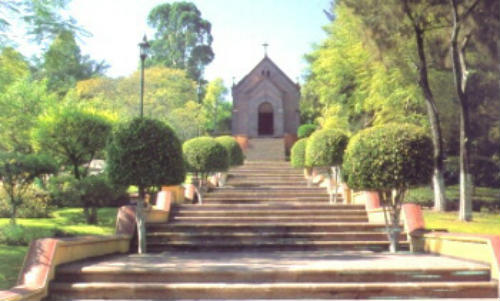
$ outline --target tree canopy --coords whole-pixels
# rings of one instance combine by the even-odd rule
[[[148,16],[148,24],[155,29],[155,33],[154,38],[151,42],[151,58],[146,62],[149,66],[154,65],[158,65],[185,70],[191,79],[198,81],[202,78],[204,67],[213,60],[214,54],[211,46],[213,38],[211,34],[211,23],[201,17],[201,13],[193,3],[185,2],[174,2],[161,4],[152,9]]]

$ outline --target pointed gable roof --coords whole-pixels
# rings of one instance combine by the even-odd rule
[[[299,85],[298,85],[289,78],[277,65],[266,55],[253,69],[234,86],[233,89],[234,90],[238,89],[244,85],[251,77],[254,73],[257,73],[257,70],[262,66],[266,64],[269,64],[275,68],[278,72],[282,78],[283,78],[293,86],[298,91],[300,90]]]

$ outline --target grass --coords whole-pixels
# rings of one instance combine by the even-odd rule
[[[473,220],[469,222],[458,221],[458,212],[455,211],[451,212],[437,212],[430,210],[424,210],[424,217],[426,228],[432,229],[435,228],[446,229],[450,232],[452,232],[482,234],[487,234],[500,235],[500,213],[478,212],[473,212]]]
[[[23,260],[28,248],[27,246],[11,246],[0,244],[0,289],[7,289],[13,286],[16,282],[18,274],[23,262]]]
[[[82,208],[65,208],[53,211],[51,218],[21,218],[17,219],[17,223],[25,228],[25,231],[37,238],[36,233],[48,233],[56,231],[68,235],[108,235],[114,233],[114,230],[117,208],[101,208],[98,212],[99,225],[86,225]],[[0,244],[0,289],[6,289],[12,287],[15,283],[26,252],[28,248],[27,246],[15,246]],[[6,227],[9,223],[9,219],[5,218],[0,218],[0,228]]]
[[[480,187],[475,187],[473,195],[473,207],[479,211],[479,208],[491,210],[500,210],[500,188]],[[413,202],[421,205],[424,207],[433,207],[433,192],[432,187],[426,186],[410,189],[405,198],[405,202]],[[450,209],[456,210],[458,209],[459,189],[459,185],[446,186],[446,197],[449,201]]]
[[[500,199],[500,189],[496,188],[484,187],[475,187],[473,197],[474,200],[488,201],[492,201]],[[421,187],[410,189],[406,197],[407,201],[418,200],[427,200],[432,201],[434,197],[433,196],[433,189],[429,186],[424,186],[426,187]],[[446,186],[446,198],[450,200],[455,200],[459,199],[459,186],[457,185]]]

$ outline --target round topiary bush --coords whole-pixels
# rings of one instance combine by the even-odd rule
[[[331,181],[329,181],[328,189],[330,196],[330,203],[337,202],[337,195],[338,183],[340,180],[340,164],[341,166],[345,148],[348,142],[348,137],[343,131],[336,129],[323,129],[313,133],[308,139],[305,157],[305,165],[311,167],[333,167],[329,172],[329,178],[333,172],[335,180],[333,189],[330,187]]]
[[[410,124],[386,124],[386,125],[369,128],[361,131],[351,139],[345,153],[343,168],[346,172],[346,181],[351,188],[363,190],[375,190],[379,192],[380,199],[384,207],[388,205],[392,223],[389,233],[391,251],[396,252],[399,238],[399,219],[401,207],[407,189],[414,185],[428,184],[431,180],[433,165],[432,156],[433,152],[432,141],[424,129]]]
[[[411,186],[429,183],[431,177],[433,165],[432,160],[432,142],[425,130],[417,126],[409,124],[390,124],[369,128],[361,131],[351,139],[345,153],[343,168],[346,172],[346,180],[350,188],[368,190],[381,190],[406,189]]]
[[[229,136],[221,136],[214,139],[221,144],[225,148],[228,153],[229,157],[229,165],[232,166],[238,166],[243,164],[244,162],[244,155],[242,150],[240,146],[236,140],[233,137]]]
[[[184,182],[185,174],[181,144],[174,132],[169,126],[157,120],[142,118],[137,118],[118,127],[112,134],[107,146],[107,173],[112,183],[126,186],[135,185],[139,188],[139,199],[137,203],[136,218],[138,233],[138,253],[146,253],[145,228],[145,218],[142,210],[145,193],[145,189],[152,186],[169,185],[176,185]]]
[[[157,120],[142,118],[137,118],[129,122],[120,126],[114,132],[107,146],[107,171],[112,182],[116,184],[127,185],[135,185],[143,188],[160,185],[177,185],[182,183],[185,178],[185,171],[183,163],[182,149],[181,144],[171,127]]]
[[[348,142],[348,137],[343,131],[335,129],[324,129],[314,132],[308,139],[306,148],[305,165],[313,167],[324,167],[337,166],[342,164],[343,154]]]
[[[225,147],[213,138],[209,137],[198,137],[186,141],[183,145],[183,150],[184,158],[188,171],[205,174],[205,173],[226,171],[229,167],[229,155]]]
[[[296,141],[291,150],[291,156],[290,158],[292,167],[297,168],[302,168],[306,167],[305,162],[305,155],[308,138],[303,138]]]
[[[299,139],[309,137],[317,128],[317,126],[313,124],[302,124],[304,125],[300,125],[297,130],[297,135]]]

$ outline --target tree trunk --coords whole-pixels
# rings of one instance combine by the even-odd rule
[[[467,90],[467,84],[468,74],[464,54],[464,50],[468,42],[470,36],[465,36],[463,44],[460,48],[458,42],[458,38],[461,28],[461,20],[458,14],[457,4],[456,0],[450,0],[452,11],[453,21],[453,25],[451,37],[451,50],[453,70],[457,94],[459,102],[460,126],[460,159],[459,163],[460,169],[460,202],[459,219],[463,221],[472,221],[472,175],[470,169],[470,154],[471,150],[470,133],[469,108]],[[472,12],[469,9],[468,13]]]
[[[312,187],[312,182],[313,172],[311,167],[306,167],[304,170],[305,178],[306,176],[307,186],[308,188]]]
[[[77,163],[73,163],[73,170],[75,178],[78,180],[81,178],[79,167]]]
[[[392,204],[392,228],[390,234],[390,252],[395,253],[398,251],[399,245],[399,237],[401,232],[400,223],[400,218],[402,202],[404,201],[404,190],[395,189],[393,192],[391,206]]]
[[[10,225],[16,225],[17,206],[18,205],[13,202],[11,205],[11,210]]]
[[[146,236],[145,219],[143,207],[144,205],[145,191],[143,186],[139,186],[139,199],[137,200],[136,211],[136,218],[138,238],[138,254],[142,254],[146,253]]]
[[[443,141],[439,115],[433,94],[431,90],[428,78],[428,74],[424,44],[424,31],[419,23],[414,17],[408,3],[408,0],[403,0],[403,9],[405,13],[412,22],[415,34],[417,49],[419,60],[419,79],[418,83],[422,90],[426,101],[427,112],[429,118],[432,136],[433,148],[434,171],[432,180],[434,193],[434,209],[438,211],[444,211],[446,208],[446,204],[444,178],[444,160]]]
[[[328,185],[327,187],[329,195],[329,203],[332,204],[333,204],[334,201],[333,196],[332,190],[333,190],[331,186],[332,185],[333,175],[332,168],[328,168]]]
[[[98,223],[97,207],[90,207],[89,210],[89,217],[88,224],[97,225]]]
[[[340,168],[337,166],[333,167],[332,166],[332,171],[333,171],[335,175],[334,178],[334,195],[333,202],[336,203],[337,203],[337,198],[339,179],[339,172]]]
[[[84,203],[83,210],[83,211],[86,223],[89,224],[90,224],[90,216],[89,207],[85,204]]]

